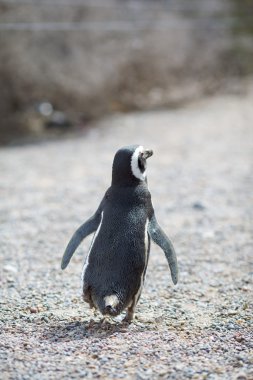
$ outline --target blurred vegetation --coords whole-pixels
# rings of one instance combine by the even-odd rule
[[[253,4],[252,0],[231,0],[232,4],[232,14],[234,17],[234,24],[232,28],[232,32],[233,31],[235,35],[246,35],[253,36]]]
[[[1,87],[0,110],[0,145],[12,142],[23,136],[41,137],[48,134],[53,135],[75,129],[82,130],[94,119],[113,112],[123,112],[163,107],[176,107],[188,101],[229,88],[229,83],[252,74],[253,70],[253,4],[251,0],[175,0],[155,1],[135,0],[73,1],[51,0],[53,2],[33,0],[25,1],[5,1],[0,2],[0,79]]]
[[[229,62],[229,65],[227,67],[229,74],[236,76],[242,77],[253,74],[253,0],[231,0],[231,15],[232,19],[231,26],[231,37],[232,44],[224,51],[223,58],[224,62]]]

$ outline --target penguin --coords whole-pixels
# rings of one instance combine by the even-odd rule
[[[61,268],[66,269],[76,249],[85,237],[94,232],[93,239],[83,267],[82,276],[83,298],[91,307],[99,310],[102,315],[116,316],[126,310],[125,321],[129,322],[133,320],[136,306],[142,292],[150,251],[150,240],[156,243],[164,252],[168,262],[173,283],[178,284],[178,270],[176,253],[171,242],[157,222],[147,183],[147,159],[153,155],[153,150],[145,149],[139,145],[130,145],[122,148],[117,151],[113,160],[111,185],[106,192],[96,212],[83,224],[75,232],[67,246],[62,259]]]

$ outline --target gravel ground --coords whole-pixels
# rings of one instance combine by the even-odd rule
[[[83,378],[134,379],[253,379],[252,298],[252,278],[253,158],[253,90],[246,95],[208,99],[179,110],[133,114],[107,119],[82,136],[60,141],[0,149],[0,232],[1,260],[0,363],[1,379],[79,379]],[[63,251],[72,233],[96,208],[110,182],[111,163],[116,149],[130,143],[139,143],[154,149],[154,155],[149,161],[148,175],[150,188],[158,220],[173,241],[178,255],[180,277],[178,286],[173,286],[163,252],[152,244],[150,261],[144,290],[138,306],[135,322],[128,326],[115,319],[101,324],[101,317],[92,313],[81,299],[80,277],[83,260],[91,239],[87,238],[77,252],[66,271],[59,270]]]

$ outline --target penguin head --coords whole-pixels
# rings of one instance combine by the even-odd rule
[[[112,184],[126,184],[124,185],[136,184],[142,181],[146,181],[146,162],[147,158],[153,155],[153,151],[149,149],[144,149],[143,146],[137,145],[131,145],[122,148],[117,151],[115,155],[113,163],[112,176]]]

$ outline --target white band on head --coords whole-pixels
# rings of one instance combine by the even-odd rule
[[[134,176],[139,179],[143,181],[145,180],[146,176],[146,171],[145,171],[142,173],[139,167],[138,162],[139,154],[143,152],[144,150],[143,146],[138,146],[132,156],[131,161],[131,169]]]

